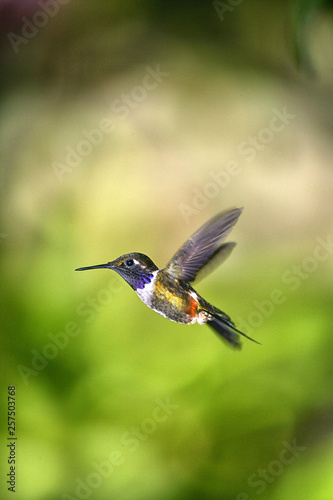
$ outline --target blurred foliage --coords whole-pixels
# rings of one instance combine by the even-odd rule
[[[333,20],[332,12],[333,8],[333,4],[332,0],[299,0],[295,2],[294,11],[294,29],[293,29],[296,51],[296,59],[299,65],[305,69],[307,73],[314,76],[316,71],[325,69],[316,66],[321,62],[322,66],[329,64],[329,56],[328,52],[329,42],[327,38],[332,30]]]
[[[7,35],[21,36],[27,20],[44,23],[40,1],[0,0],[0,82],[1,217],[0,222],[1,286],[0,388],[1,470],[7,474],[7,386],[17,385],[17,499],[47,500],[77,498],[147,500],[209,499],[326,500],[333,496],[330,470],[333,457],[332,280],[332,3],[327,1],[224,2],[230,7],[222,15],[221,2],[185,1],[51,2],[60,8],[25,43]],[[226,263],[197,285],[198,292],[222,310],[263,345],[245,342],[241,352],[232,352],[204,326],[173,324],[146,308],[127,285],[110,272],[74,273],[76,267],[104,262],[130,251],[143,251],[162,267],[186,238],[214,213],[236,205],[246,207],[230,238],[239,243]],[[163,75],[151,91],[144,87],[145,77],[159,67]],[[98,132],[106,119],[113,122],[112,132]],[[278,113],[283,115],[278,132],[270,127]],[[2,479],[1,498],[11,497]]]

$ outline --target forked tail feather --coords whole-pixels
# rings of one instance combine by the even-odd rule
[[[236,328],[232,321],[227,319],[221,315],[214,314],[211,319],[207,321],[207,325],[209,326],[221,337],[233,347],[239,349],[241,348],[240,335],[241,335],[254,342],[260,344],[259,342],[253,339],[247,335]]]

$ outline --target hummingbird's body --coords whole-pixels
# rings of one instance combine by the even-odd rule
[[[167,272],[161,271],[156,271],[151,282],[143,289],[138,289],[137,294],[146,305],[163,316],[173,321],[184,324],[188,324],[196,322],[198,318],[199,296],[188,283],[180,280],[171,278]]]
[[[175,278],[170,278],[169,273],[162,270],[154,272],[152,281],[142,289],[136,289],[138,295],[145,304],[152,309],[167,318],[175,322],[185,324],[191,324],[196,322],[203,324],[207,322],[207,318],[210,308],[213,313],[214,307],[207,302],[186,282]]]
[[[141,253],[134,253],[126,254],[113,261],[106,264],[76,269],[83,270],[101,268],[108,268],[120,274],[148,307],[174,322],[185,324],[191,324],[197,322],[201,324],[207,324],[232,345],[240,348],[239,334],[248,337],[238,330],[228,316],[201,297],[190,285],[201,271],[207,271],[210,265],[212,267],[226,258],[234,247],[236,243],[229,243],[221,244],[240,216],[242,209],[235,209],[217,215],[201,227],[178,251],[164,269],[159,270],[149,257]]]

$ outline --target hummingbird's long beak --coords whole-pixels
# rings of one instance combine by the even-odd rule
[[[108,264],[95,265],[95,266],[84,267],[76,269],[74,270],[76,271],[80,271],[94,269],[99,269],[110,268],[110,263],[106,263]]]

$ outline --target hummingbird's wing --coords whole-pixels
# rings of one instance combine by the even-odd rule
[[[195,279],[196,284],[203,279],[227,259],[233,249],[237,244],[234,242],[228,242],[223,244],[216,250],[212,256],[207,262],[207,263],[202,266],[197,273]]]
[[[189,282],[193,282],[198,274],[205,274],[214,268],[224,260],[230,254],[236,243],[229,243],[221,244],[237,221],[242,211],[242,207],[219,213],[207,222],[189,238],[181,248],[177,252],[169,262],[164,270],[174,277]]]

